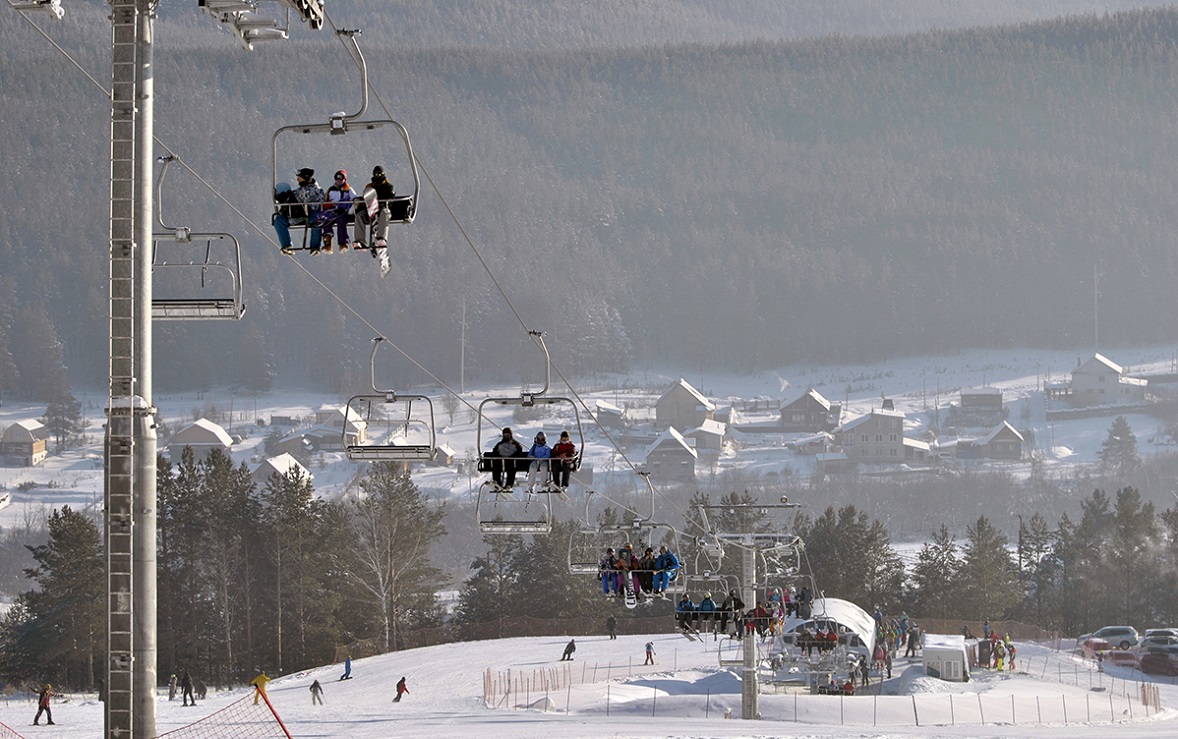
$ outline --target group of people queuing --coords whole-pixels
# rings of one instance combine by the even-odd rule
[[[877,645],[882,645],[887,655],[890,671],[890,663],[891,659],[899,656],[899,650],[904,649],[903,657],[917,657],[917,651],[921,649],[923,633],[920,626],[903,611],[899,617],[888,616],[882,608],[877,605],[874,610],[873,616],[875,624],[875,640]]]
[[[1001,671],[1005,669],[1013,671],[1015,667],[1015,659],[1017,650],[1008,632],[1000,639],[997,632],[990,624],[987,619],[983,626],[983,637],[979,643],[977,650],[977,666],[994,669]],[[966,625],[963,629],[963,635],[968,639],[974,638]],[[982,646],[982,642],[988,643],[988,650]]]
[[[350,249],[371,249],[375,257],[376,250],[386,248],[391,215],[390,202],[396,197],[395,188],[387,178],[382,166],[378,165],[373,168],[370,182],[364,187],[374,189],[377,199],[377,209],[374,217],[370,216],[362,196],[349,184],[347,171],[341,168],[333,174],[333,182],[326,191],[315,181],[314,169],[303,167],[296,174],[298,187],[292,191],[288,186],[279,186],[274,195],[278,206],[272,220],[283,253],[292,255],[293,251],[290,229],[291,224],[304,224],[309,231],[309,246],[311,254],[332,253],[336,244],[341,252]],[[349,217],[353,213],[355,238],[351,238],[348,231]]]
[[[627,542],[616,551],[608,546],[600,560],[598,577],[604,594],[608,597],[618,597],[628,589],[634,593],[636,600],[651,597],[665,598],[667,589],[677,576],[680,566],[679,558],[665,546],[660,546],[657,556],[651,547],[645,547],[639,556]]]
[[[561,493],[567,490],[577,454],[576,446],[571,442],[569,431],[562,431],[557,443],[550,447],[545,433],[540,430],[535,436],[532,445],[526,452],[521,443],[515,439],[511,427],[504,427],[500,438],[485,456],[490,462],[493,483],[500,491],[509,491],[515,487],[517,472],[522,469],[527,469],[527,489],[530,494],[542,489],[555,489]]]

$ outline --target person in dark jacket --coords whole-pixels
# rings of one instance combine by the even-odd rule
[[[515,458],[524,457],[524,451],[521,444],[514,439],[511,428],[505,427],[502,431],[502,436],[492,449],[488,456],[496,458],[492,463],[492,476],[494,483],[497,487],[509,490],[514,487],[517,471]]]
[[[567,490],[570,480],[570,476],[576,455],[576,446],[570,441],[569,431],[562,431],[558,442],[552,449],[552,456],[551,460],[553,483],[562,491]]]
[[[322,700],[323,689],[319,681],[316,679],[309,688],[312,696],[312,705],[323,705],[323,698]]]
[[[606,621],[607,630],[610,640],[617,640],[617,621],[614,615],[610,615]]]
[[[745,605],[739,595],[738,590],[732,589],[721,605],[721,616],[720,631],[727,634],[727,626],[729,618],[736,619],[739,614],[743,612]]]
[[[191,705],[196,706],[196,701],[193,690],[194,685],[188,670],[184,669],[182,673],[180,684],[182,695],[183,705],[188,707],[191,698]]]
[[[573,657],[572,656],[576,649],[575,640],[571,638],[564,650],[563,654],[560,661],[572,661]]]
[[[356,209],[354,248],[360,249],[370,245],[373,249],[386,248],[390,216],[390,203],[395,196],[395,187],[388,181],[382,166],[378,165],[373,168],[371,180],[365,189],[372,188],[376,194],[378,206],[375,219],[375,227],[370,241],[368,232],[374,223],[365,206],[359,203]]]

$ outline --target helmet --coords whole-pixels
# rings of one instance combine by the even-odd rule
[[[710,598],[711,596],[710,592],[705,592],[704,594],[704,598]]]
[[[546,437],[543,431],[537,433],[535,437],[535,441],[542,442],[546,441]]]

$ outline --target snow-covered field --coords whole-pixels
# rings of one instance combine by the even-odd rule
[[[277,679],[269,687],[268,696],[292,736],[379,739],[394,737],[626,737],[901,737],[1174,737],[1178,689],[1171,678],[1143,678],[1159,688],[1162,711],[1149,710],[1139,701],[1141,673],[1109,665],[1104,673],[1067,651],[1020,643],[1018,670],[1010,674],[977,669],[969,683],[949,683],[925,676],[919,662],[897,661],[891,680],[872,679],[872,686],[854,697],[814,696],[795,690],[759,695],[760,721],[741,721],[741,685],[737,673],[718,667],[713,644],[692,642],[671,634],[578,637],[574,662],[559,662],[565,637],[518,638],[440,645],[353,661],[353,679],[340,683],[341,665],[330,665]],[[101,736],[102,708],[94,696],[69,695],[55,705],[53,737],[80,739]],[[157,726],[160,734],[194,723],[243,698],[247,689],[212,693],[194,709],[160,695]],[[549,690],[533,687],[506,697],[498,693],[491,708],[484,703],[484,675],[510,672],[514,677],[532,678],[543,672],[560,676]],[[29,725],[36,708],[28,697],[0,701],[0,720],[26,737],[51,731]],[[324,687],[324,706],[312,706],[308,687],[317,678]],[[395,683],[403,675],[411,692],[398,704],[392,703]],[[643,668],[643,644],[653,640],[657,664]]]

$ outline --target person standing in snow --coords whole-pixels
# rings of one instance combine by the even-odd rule
[[[319,681],[316,679],[309,688],[312,696],[312,705],[323,705],[322,695],[323,689]]]
[[[344,666],[344,671],[343,675],[338,679],[343,680],[351,679],[351,659],[350,654],[346,656]]]
[[[655,652],[652,642],[648,641],[645,645],[645,649],[646,659],[643,665],[653,665]]]
[[[250,684],[255,687],[254,701],[254,705],[258,705],[261,697],[266,694],[266,686],[271,680],[263,670],[259,675],[252,680]]]
[[[403,676],[398,682],[396,686],[396,696],[392,702],[400,702],[403,695],[409,692],[406,683],[406,677]]]
[[[566,646],[560,661],[572,661],[573,657],[572,656],[576,649],[575,640],[571,638],[569,642]]]
[[[45,713],[47,720],[47,725],[54,725],[51,710],[51,698],[55,695],[52,690],[52,685],[47,682],[39,693],[38,702],[38,710],[32,723],[37,726],[42,713]]]
[[[172,673],[169,678],[168,684],[169,686],[169,701],[173,701],[177,691],[178,680],[176,674]]]
[[[183,705],[188,707],[191,698],[191,705],[196,706],[196,699],[193,692],[193,682],[187,669],[184,669],[182,675],[180,685],[182,693]]]
[[[607,630],[610,640],[617,640],[617,635],[616,631],[617,625],[617,619],[611,614],[606,621]]]

